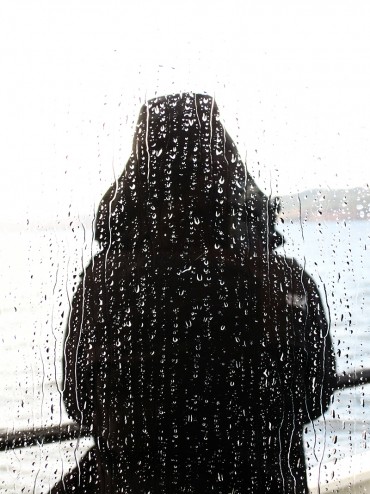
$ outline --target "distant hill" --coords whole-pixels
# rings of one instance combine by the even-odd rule
[[[334,220],[370,220],[370,188],[357,188],[348,189],[336,189],[332,190],[326,189],[315,189],[309,190],[292,195],[280,196],[281,206],[281,211],[280,216],[283,220],[298,219],[309,221]]]
[[[281,207],[280,218],[284,221],[294,220],[311,221],[366,220],[370,220],[370,187],[366,188],[357,187],[350,189],[312,189],[290,195],[279,196]],[[92,224],[94,217],[94,209],[90,210],[90,215],[85,212],[71,214],[69,213],[64,216],[60,213],[50,217],[47,211],[27,212],[23,218],[0,217],[0,230],[4,231],[37,230],[62,230],[81,231],[85,228],[87,236],[92,233]]]

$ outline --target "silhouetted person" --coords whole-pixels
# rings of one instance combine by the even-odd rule
[[[96,444],[74,472],[65,478],[65,492],[107,493],[278,493],[307,492],[302,436],[302,425],[321,415],[327,409],[335,380],[335,366],[328,328],[319,294],[313,281],[296,261],[275,254],[274,250],[282,241],[274,226],[275,205],[265,197],[247,173],[235,146],[220,121],[217,105],[208,95],[182,94],[153,99],[142,107],[136,131],[131,156],[122,175],[104,196],[98,210],[95,235],[102,248],[88,266],[74,296],[66,338],[65,359],[65,403],[69,414],[80,424],[91,428]],[[64,492],[61,482],[52,492]]]

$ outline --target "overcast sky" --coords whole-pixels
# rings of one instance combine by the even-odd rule
[[[69,210],[73,215],[90,213],[113,179],[114,173],[121,173],[129,154],[133,131],[139,108],[146,98],[173,92],[191,90],[215,95],[226,127],[238,144],[240,152],[259,185],[268,193],[295,193],[311,187],[341,187],[366,186],[370,181],[369,157],[370,153],[370,4],[368,0],[252,1],[151,1],[3,0],[0,7],[1,78],[0,151],[1,174],[0,221],[31,221],[35,224],[52,218],[66,219]]]

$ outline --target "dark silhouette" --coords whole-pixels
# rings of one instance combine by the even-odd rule
[[[207,95],[182,94],[153,99],[141,109],[130,159],[121,177],[111,186],[101,201],[96,220],[96,238],[102,247],[84,273],[73,299],[65,346],[65,401],[68,412],[79,424],[90,427],[97,443],[78,467],[54,488],[51,492],[122,493],[280,493],[307,492],[301,426],[320,415],[327,409],[336,380],[334,359],[326,319],[315,283],[296,261],[277,255],[274,250],[283,240],[274,227],[277,204],[262,193],[246,171],[235,146],[220,121],[215,101]]]

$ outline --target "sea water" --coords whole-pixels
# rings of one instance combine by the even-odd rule
[[[0,248],[1,263],[0,310],[0,430],[8,432],[22,429],[61,424],[68,421],[61,396],[63,337],[74,287],[80,274],[93,254],[95,246],[91,241],[91,229],[76,221],[66,229],[40,229],[28,225],[3,232]],[[336,353],[338,373],[370,367],[370,221],[326,222],[286,222],[279,227],[287,240],[280,253],[289,257],[296,257],[318,284],[330,323],[330,329]],[[324,416],[305,428],[304,440],[309,481],[311,485],[317,484],[318,466],[324,468],[334,460],[355,457],[369,448],[370,420],[370,384],[335,392],[330,409]],[[10,450],[0,453],[0,491],[8,493],[46,493],[60,476],[73,467],[81,456],[91,445],[91,438]]]
[[[286,235],[287,244],[279,251],[295,257],[313,277],[319,288],[330,325],[330,330],[336,356],[337,373],[360,371],[370,367],[370,221],[344,221],[320,222],[290,222],[279,228]],[[324,481],[333,481],[335,462],[346,459],[355,461],[361,455],[368,452],[370,427],[370,384],[336,391],[333,396],[331,406],[324,416],[305,427],[304,441],[309,485],[313,487],[318,484],[318,473],[321,469],[322,492],[326,492]],[[349,469],[350,462],[345,467]]]

